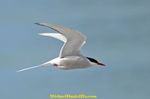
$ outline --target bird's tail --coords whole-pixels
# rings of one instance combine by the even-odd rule
[[[19,70],[16,72],[20,72],[32,69],[40,67],[47,66],[47,63],[42,63],[44,64],[39,65],[26,68]]]

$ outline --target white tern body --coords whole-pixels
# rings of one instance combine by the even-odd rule
[[[40,33],[40,35],[45,36],[52,37],[57,39],[63,42],[64,42],[64,44],[60,51],[60,53],[58,57],[47,62],[40,65],[27,68],[23,69],[22,69],[16,72],[19,72],[35,68],[45,66],[54,66],[61,69],[65,69],[67,70],[69,69],[84,68],[92,66],[97,65],[105,66],[105,64],[103,64],[92,58],[84,56],[80,53],[80,48],[85,44],[86,40],[86,38],[81,32],[67,28],[63,27],[63,26],[51,24],[45,23],[35,23],[39,25],[48,27],[52,29],[58,33]]]

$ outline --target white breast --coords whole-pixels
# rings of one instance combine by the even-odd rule
[[[85,58],[81,56],[68,56],[64,58],[56,58],[52,60],[51,59],[51,64],[55,64],[59,65],[57,66],[58,68],[67,69],[83,68],[85,68],[90,66],[90,65],[89,61]]]

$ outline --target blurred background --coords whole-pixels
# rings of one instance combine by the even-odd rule
[[[1,0],[0,7],[0,99],[49,99],[48,94],[78,94],[83,93],[87,95],[96,95],[100,99],[150,99],[150,25],[150,0]],[[82,53],[88,56],[94,57],[107,65],[106,67],[96,67],[78,70],[72,70],[66,71],[57,69],[52,67],[39,68],[19,73],[15,72],[20,69],[40,64],[58,56],[58,53],[62,45],[62,43],[56,39],[39,36],[38,33],[43,32],[53,32],[49,29],[35,25],[36,22],[44,22],[55,23],[81,31],[87,36],[87,44],[82,48]]]

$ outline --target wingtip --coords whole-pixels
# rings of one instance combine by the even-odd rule
[[[48,23],[44,22],[38,22],[34,24],[41,26],[45,26],[48,27]]]
[[[49,36],[49,33],[38,33],[38,35],[43,36]]]

